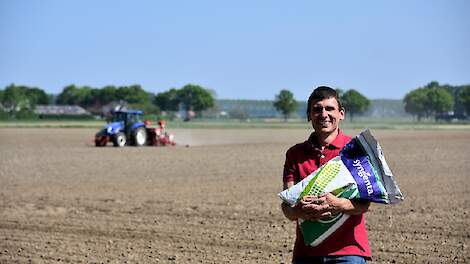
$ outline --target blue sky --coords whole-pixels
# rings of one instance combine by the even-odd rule
[[[435,80],[444,84],[459,85],[470,84],[470,1],[463,0],[409,1],[316,1],[312,0],[286,1],[206,1],[118,1],[0,0],[0,90],[12,83],[39,87],[50,93],[58,93],[68,84],[87,85],[98,88],[108,85],[122,85],[141,84],[145,90],[155,93],[193,83],[215,90],[219,99],[272,99],[282,89],[290,89],[298,100],[306,100],[314,86],[329,85],[345,90],[353,88],[372,99],[383,98],[400,99],[409,91]]]

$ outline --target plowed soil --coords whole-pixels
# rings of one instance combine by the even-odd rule
[[[180,147],[154,147],[96,148],[91,144],[95,129],[27,129],[5,128],[0,130],[0,263],[290,263],[296,224],[285,219],[280,210],[280,201],[276,194],[282,187],[281,177],[285,151],[295,143],[305,140],[309,132],[304,130],[258,129],[253,130],[241,129],[173,130]],[[373,257],[372,263],[470,263],[469,251],[470,231],[470,130],[437,130],[427,131],[397,130],[372,130],[381,144],[389,164],[406,198],[404,202],[396,206],[378,205],[374,204],[366,215],[366,220]],[[351,136],[360,131],[346,131]]]

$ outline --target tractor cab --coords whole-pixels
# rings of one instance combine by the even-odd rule
[[[124,133],[128,136],[130,136],[130,132],[139,127],[145,126],[144,122],[141,121],[141,116],[143,113],[143,111],[137,110],[121,110],[113,113],[111,121],[111,124],[114,124],[115,127],[123,128]]]
[[[129,110],[125,111],[121,110],[113,113],[111,121],[114,122],[123,122],[132,124],[136,123],[141,122],[141,116],[143,113],[143,111],[137,110]]]

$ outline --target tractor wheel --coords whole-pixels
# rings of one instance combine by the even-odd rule
[[[115,134],[113,138],[113,145],[116,147],[122,147],[126,145],[126,137],[124,133],[120,132],[116,134]]]
[[[142,146],[146,144],[147,140],[147,132],[145,128],[144,127],[140,127],[136,129],[133,134],[133,142],[135,145],[136,146]]]

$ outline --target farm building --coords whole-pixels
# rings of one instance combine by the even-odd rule
[[[34,111],[34,113],[38,115],[39,117],[56,116],[90,116],[90,113],[88,111],[81,107],[76,105],[37,105]]]

